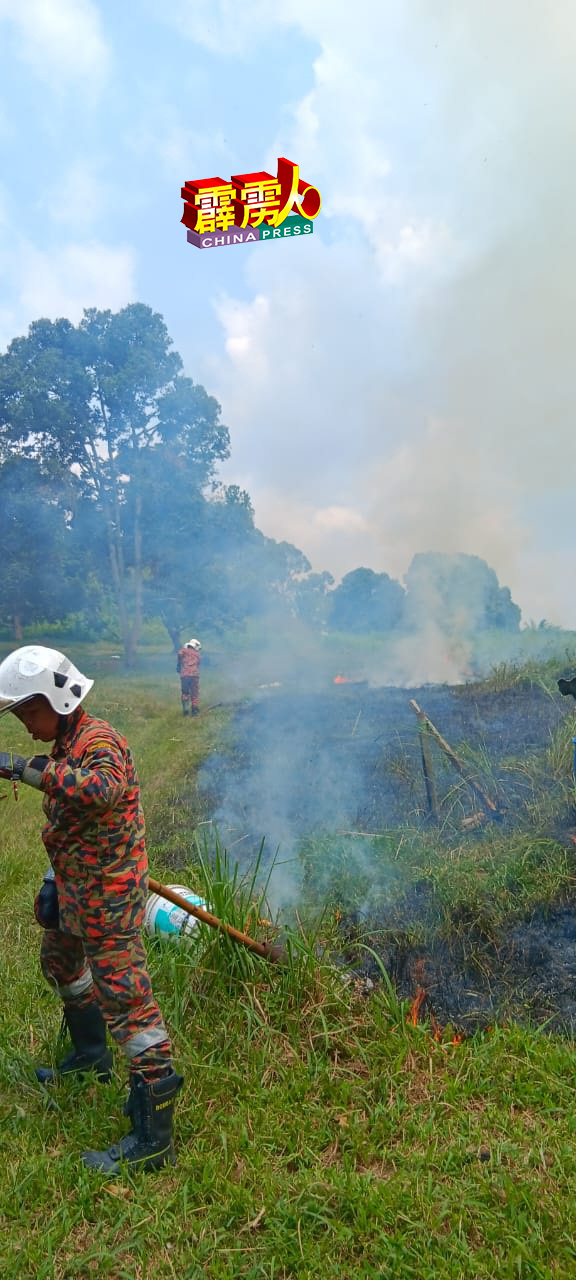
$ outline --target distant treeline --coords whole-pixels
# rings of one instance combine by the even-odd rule
[[[133,664],[146,618],[160,618],[176,647],[186,629],[216,633],[270,613],[300,618],[314,629],[365,632],[421,628],[430,618],[450,632],[519,628],[520,611],[487,563],[474,556],[423,553],[414,557],[404,584],[362,567],[346,575],[337,587],[330,572],[314,573],[305,555],[291,544],[270,539],[256,529],[249,494],[217,480],[217,465],[230,455],[230,441],[217,401],[185,375],[161,316],[140,303],[115,313],[90,309],[77,327],[64,319],[34,321],[26,337],[14,339],[0,361],[0,626],[20,641],[25,627],[73,618],[77,638],[111,638],[122,644],[127,662]]]

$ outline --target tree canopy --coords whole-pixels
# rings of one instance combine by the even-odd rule
[[[66,319],[34,321],[26,336],[15,338],[0,359],[0,533],[3,555],[0,623],[20,639],[27,624],[56,622],[70,615],[90,617],[90,635],[111,622],[124,645],[126,662],[133,665],[145,617],[162,619],[175,647],[188,626],[217,632],[267,613],[277,620],[297,618],[311,628],[363,633],[418,629],[431,618],[448,633],[485,629],[518,630],[520,612],[492,569],[479,557],[422,553],[414,557],[403,586],[385,573],[361,567],[346,574],[337,587],[330,572],[314,572],[305,554],[289,542],[273,540],[256,528],[250,496],[236,485],[222,485],[217,468],[230,454],[230,440],[217,400],[186,375],[162,317],[143,304],[129,305],[117,313],[88,309],[77,326]]]
[[[15,455],[7,459],[0,467],[0,544],[2,555],[2,583],[0,595],[0,622],[10,626],[16,639],[22,639],[23,627],[41,617],[46,621],[55,621],[83,602],[85,575],[70,526],[71,485],[67,489],[34,459]]]
[[[377,573],[365,567],[347,573],[332,594],[329,621],[331,628],[352,632],[387,631],[397,627],[402,621],[404,602],[404,591],[400,584],[385,573]]]
[[[418,629],[426,619],[432,618],[447,632],[471,633],[492,628],[505,631],[518,631],[521,615],[519,607],[513,602],[508,588],[500,587],[496,573],[486,562],[477,556],[426,552],[415,555],[406,575],[406,622],[408,626]]]
[[[229,433],[220,421],[220,405],[183,373],[181,357],[174,351],[163,318],[142,304],[131,305],[116,313],[87,309],[78,327],[65,320],[39,320],[31,325],[27,336],[15,339],[0,360],[0,461],[13,457],[42,460],[69,483],[74,475],[79,492],[78,522],[86,510],[95,513],[113,587],[127,662],[133,662],[142,626],[145,563],[144,542],[158,477],[166,468],[180,486],[184,483],[193,506],[214,478],[217,463],[229,455]]]

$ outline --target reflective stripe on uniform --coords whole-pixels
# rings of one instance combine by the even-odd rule
[[[88,967],[83,970],[78,978],[68,984],[60,984],[53,978],[55,988],[60,997],[64,1000],[73,1000],[77,998],[94,986],[92,974]]]
[[[129,1039],[124,1041],[121,1045],[122,1050],[130,1059],[138,1057],[148,1049],[161,1043],[169,1041],[169,1037],[165,1027],[161,1025],[137,1033]]]

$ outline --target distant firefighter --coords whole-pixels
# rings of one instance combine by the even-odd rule
[[[180,676],[182,709],[184,716],[199,714],[199,671],[201,644],[198,639],[192,638],[178,651],[177,670]]]

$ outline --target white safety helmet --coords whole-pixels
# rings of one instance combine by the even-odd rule
[[[199,640],[195,638],[191,638],[187,643],[186,647],[189,647],[197,651],[200,651],[202,646]]]
[[[69,715],[78,707],[92,687],[94,682],[83,675],[65,655],[56,650],[36,645],[30,645],[15,650],[0,665],[0,716],[39,694],[46,698],[54,711],[61,715]]]

